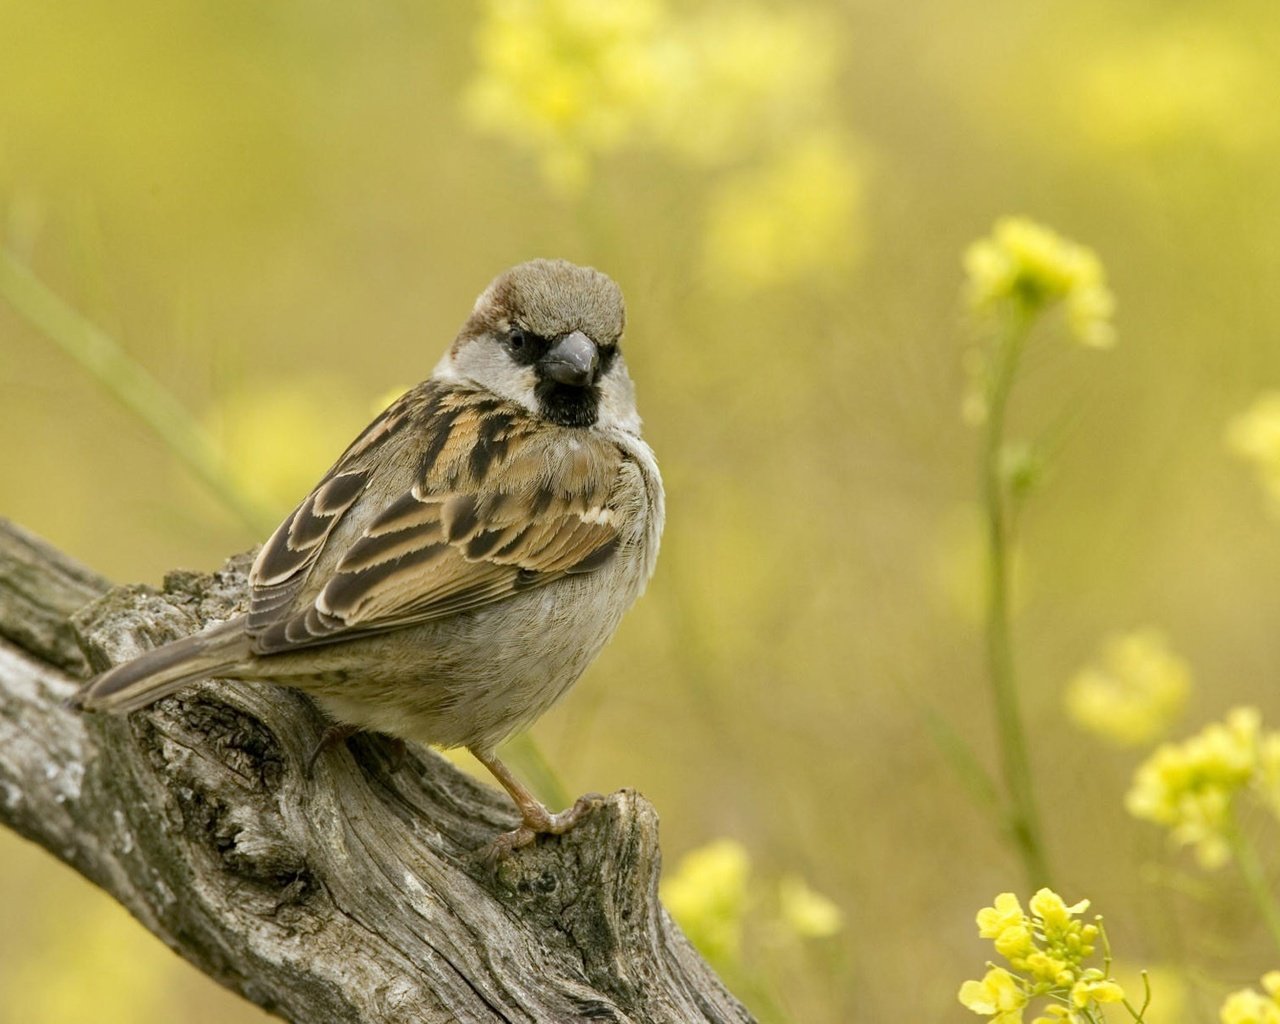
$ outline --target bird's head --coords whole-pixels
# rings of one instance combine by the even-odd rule
[[[638,433],[633,389],[619,346],[626,319],[621,290],[606,274],[561,260],[538,259],[518,265],[498,276],[480,296],[471,314],[437,368],[434,375],[473,383],[516,403],[548,421],[567,427],[617,427]]]

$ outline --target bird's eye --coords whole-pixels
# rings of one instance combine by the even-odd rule
[[[526,353],[532,346],[532,337],[530,333],[517,327],[512,329],[508,335],[507,342],[508,346],[512,353],[517,355]]]
[[[521,327],[513,326],[509,330],[505,338],[505,345],[511,358],[519,364],[524,365],[530,365],[538,360],[545,352],[549,343],[543,338],[532,331]]]

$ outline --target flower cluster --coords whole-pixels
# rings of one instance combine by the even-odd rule
[[[1220,1008],[1220,1024],[1280,1024],[1280,971],[1272,971],[1263,976],[1262,985],[1266,992],[1265,996],[1254,989],[1243,989],[1230,994]]]
[[[693,944],[710,960],[720,963],[735,961],[740,953],[743,920],[747,904],[747,883],[750,867],[748,853],[741,843],[731,839],[719,839],[688,853],[681,860],[676,871],[662,886],[662,899],[672,915],[680,924]]]
[[[777,883],[776,900],[762,900],[761,888],[751,883],[751,862],[746,848],[734,839],[717,839],[684,855],[670,877],[663,880],[661,892],[663,902],[697,949],[722,971],[737,973],[743,970],[742,958],[743,936],[748,910],[767,901],[772,912],[762,923],[773,940],[784,939],[811,940],[829,938],[843,929],[843,917],[839,908],[796,874],[785,875]]]
[[[653,102],[661,83],[651,42],[664,14],[658,0],[627,0],[601,5],[590,0],[490,0],[476,40],[482,71],[467,95],[469,113],[477,125],[539,152],[546,177],[565,189],[583,184],[591,154],[614,151],[636,128]]]
[[[1154,629],[1143,629],[1111,638],[1105,643],[1099,663],[1082,669],[1069,683],[1065,692],[1066,709],[1074,721],[1085,729],[1123,746],[1134,746],[1152,742],[1164,734],[1183,709],[1191,688],[1191,674],[1186,662],[1171,652],[1163,635]]]
[[[1232,419],[1227,428],[1226,439],[1229,449],[1238,456],[1254,465],[1257,475],[1271,501],[1273,510],[1280,514],[1280,392],[1272,391],[1260,395],[1249,409]]]
[[[1138,768],[1126,799],[1127,810],[1136,817],[1167,826],[1175,843],[1193,845],[1200,861],[1206,868],[1218,867],[1230,861],[1236,799],[1240,794],[1251,791],[1276,810],[1280,803],[1280,733],[1263,733],[1257,709],[1237,708],[1230,711],[1223,722],[1210,723],[1201,732],[1180,743],[1164,743]]]
[[[1070,906],[1054,891],[1043,887],[1030,899],[1027,914],[1014,893],[1002,893],[976,916],[980,937],[991,939],[997,952],[1008,962],[1013,971],[992,964],[983,979],[966,981],[958,992],[960,1003],[975,1013],[989,1016],[992,1024],[1021,1024],[1025,1008],[1035,999],[1047,1000],[1044,1012],[1032,1024],[1076,1024],[1097,1019],[1099,1005],[1124,1001],[1124,991],[1110,975],[1108,960],[1100,967],[1085,966],[1101,936],[1101,923],[1086,923],[1076,918],[1090,905],[1086,899]]]
[[[710,278],[732,290],[840,274],[856,258],[866,176],[861,152],[829,116],[838,65],[829,28],[810,13],[778,6],[729,5],[701,13],[669,10],[662,0],[487,0],[477,38],[478,71],[465,97],[470,123],[537,155],[545,180],[566,196],[583,190],[598,159],[624,151],[650,151],[713,176],[702,259]]]
[[[1009,217],[998,220],[991,236],[971,244],[964,256],[969,306],[979,313],[992,313],[1011,305],[1021,312],[1032,313],[1062,301],[1065,307],[1068,326],[1076,339],[1086,346],[1104,348],[1114,344],[1114,330],[1111,322],[1115,300],[1106,284],[1102,263],[1091,249],[1071,242],[1050,229],[1025,218]]]
[[[488,0],[477,38],[480,70],[467,95],[468,111],[476,125],[539,153],[547,179],[568,190],[584,185],[592,159],[627,146],[647,146],[703,166],[736,161],[823,107],[823,98],[833,82],[835,64],[830,33],[798,13],[733,6],[703,17],[674,17],[660,0],[616,0],[605,5],[589,0]]]

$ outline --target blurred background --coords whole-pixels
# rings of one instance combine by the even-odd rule
[[[1057,891],[1105,913],[1120,971],[1155,970],[1155,1021],[1211,1021],[1221,993],[1277,965],[1276,953],[1231,872],[1209,874],[1124,810],[1123,795],[1141,756],[1080,728],[1063,708],[1067,683],[1113,633],[1155,627],[1189,668],[1190,696],[1171,733],[1181,737],[1243,702],[1280,721],[1280,525],[1252,471],[1227,445],[1228,424],[1280,381],[1280,12],[1270,0],[837,3],[486,2],[481,4],[0,0],[0,243],[176,396],[224,457],[229,480],[211,489],[77,361],[0,297],[0,511],[117,581],[157,582],[170,567],[210,568],[259,542],[389,396],[426,376],[492,275],[531,256],[562,256],[607,270],[628,296],[627,355],[667,485],[669,522],[656,578],[610,648],[534,735],[569,792],[636,787],[658,806],[669,873],[688,852],[730,839],[730,919],[716,955],[732,985],[768,1021],[974,1020],[955,992],[992,954],[972,920],[997,892],[1025,888],[1020,865],[945,749],[958,742],[994,773],[997,761],[982,653],[977,433],[961,419],[968,342],[960,254],[1003,214],[1026,214],[1095,249],[1118,299],[1115,348],[1086,352],[1053,320],[1034,336],[1011,409],[1013,435],[1056,434],[1052,461],[1021,521],[1016,636],[1031,751]],[[266,1017],[183,965],[112,904],[42,852],[0,833],[0,1022],[265,1021]]]

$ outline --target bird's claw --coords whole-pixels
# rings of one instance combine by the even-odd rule
[[[501,834],[483,848],[482,856],[487,865],[493,866],[510,856],[516,851],[534,843],[539,835],[562,835],[576,826],[580,820],[602,803],[604,798],[599,793],[588,793],[578,798],[570,808],[554,814],[550,813],[540,803],[526,809],[520,826],[509,832]]]

